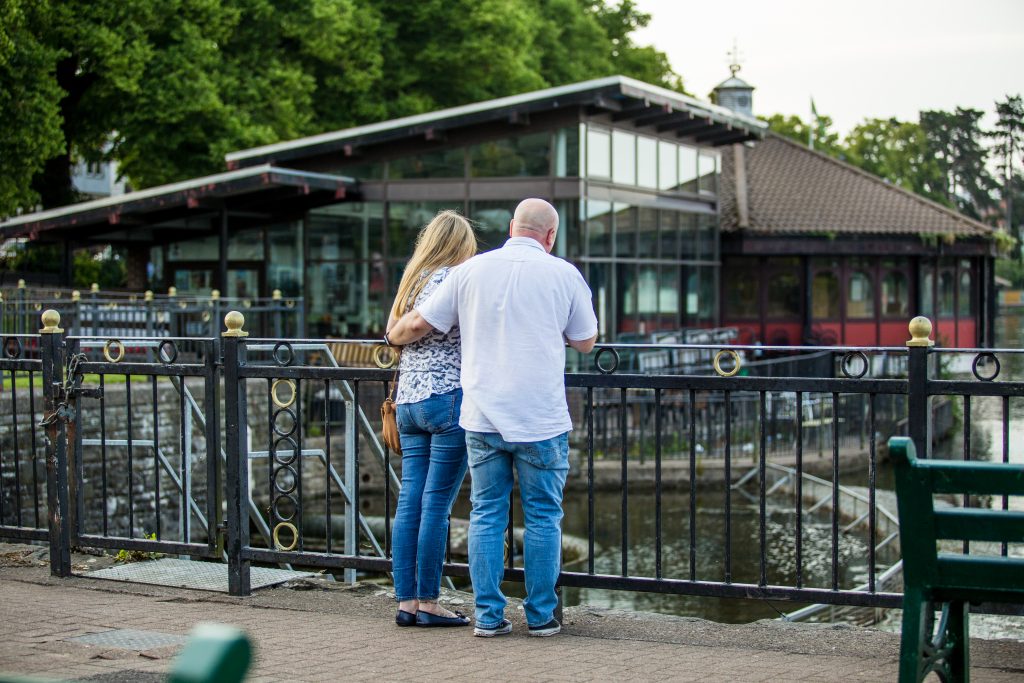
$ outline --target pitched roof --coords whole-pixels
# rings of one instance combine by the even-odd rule
[[[992,235],[993,228],[888,182],[874,175],[773,133],[768,133],[765,138],[744,150],[750,226],[739,227],[736,187],[735,158],[731,151],[723,151],[721,201],[722,232],[743,232],[747,234],[799,234],[803,233],[943,235],[952,234],[961,237],[979,237]]]

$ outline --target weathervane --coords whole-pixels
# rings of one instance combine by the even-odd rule
[[[732,76],[735,76],[741,69],[740,59],[742,58],[738,48],[736,39],[734,38],[733,46],[732,50],[727,52],[727,56],[730,61],[729,66]]]

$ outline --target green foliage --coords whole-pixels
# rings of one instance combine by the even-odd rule
[[[988,150],[982,146],[983,135],[979,125],[983,111],[958,107],[954,112],[936,111],[921,111],[920,123],[925,135],[927,149],[937,163],[944,180],[946,200],[960,211],[979,220],[984,211],[994,205],[991,193],[996,186],[986,167]]]
[[[120,549],[115,556],[115,562],[123,563],[127,563],[158,559],[163,555],[160,553]],[[157,540],[155,532],[145,535],[145,540]]]
[[[94,283],[99,284],[101,289],[119,289],[125,287],[126,275],[126,266],[124,258],[118,252],[94,254],[87,250],[81,250],[74,253],[72,277],[74,287],[88,288]]]
[[[224,153],[285,139],[617,73],[680,90],[683,86],[662,52],[633,43],[632,34],[651,20],[630,0],[420,0],[414,3],[381,3],[368,0],[164,0],[160,2],[125,2],[121,0],[6,0],[0,12],[0,158],[0,218],[40,202],[47,208],[76,200],[69,181],[72,160],[118,159],[122,174],[137,188],[224,170]]]
[[[831,117],[824,115],[818,116],[816,125],[805,123],[799,116],[775,114],[769,117],[759,117],[769,124],[771,131],[809,147],[809,140],[813,137],[815,150],[837,158],[843,158],[844,150],[840,142],[839,135],[831,129],[833,123]]]
[[[906,189],[940,202],[947,203],[943,178],[938,163],[930,152],[925,131],[920,124],[891,119],[869,119],[856,126],[845,139],[846,160],[859,167]]]

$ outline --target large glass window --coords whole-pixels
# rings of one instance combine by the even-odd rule
[[[909,293],[908,279],[905,273],[897,271],[891,271],[885,275],[882,284],[882,314],[887,317],[894,317],[905,318],[909,313],[909,304],[910,300]]]
[[[656,189],[658,185],[658,173],[657,142],[654,138],[637,137],[637,185],[647,188]]]
[[[545,176],[550,174],[550,149],[551,135],[547,132],[540,132],[485,142],[469,147],[471,177]]]
[[[696,254],[698,258],[706,260],[715,260],[717,253],[717,239],[718,235],[717,226],[718,219],[716,214],[697,214],[698,232],[697,237],[698,241]]]
[[[799,259],[778,259],[771,262],[772,269],[768,274],[766,314],[770,318],[792,318],[800,315],[801,307],[800,297],[801,293],[799,271]]]
[[[658,254],[658,210],[641,206],[638,210],[637,239],[637,257],[656,258]]]
[[[719,159],[717,154],[706,153],[702,152],[699,156],[699,191],[703,194],[717,194]]]
[[[636,256],[637,209],[627,204],[616,202],[614,205],[616,256],[624,256],[629,257]]]
[[[680,258],[679,253],[679,213],[671,210],[661,210],[660,215],[659,226],[660,258],[677,260]]]
[[[755,274],[759,272],[757,259],[749,257],[736,257],[728,259],[726,264],[729,272],[751,274],[747,277],[731,277],[726,279],[724,283],[724,292],[725,316],[729,319],[755,319],[760,317],[759,292],[758,280]]]
[[[848,278],[847,285],[847,318],[874,318],[874,299],[872,278],[869,272],[859,270],[851,273]]]
[[[815,320],[834,320],[839,318],[840,301],[839,282],[838,278],[834,272],[820,271],[814,275],[812,285],[812,315]]]
[[[617,130],[612,132],[612,181],[617,184],[636,185],[636,135]]]
[[[679,326],[679,302],[680,266],[663,266],[660,271],[659,298],[659,309],[661,313],[659,325],[659,329],[673,329]]]
[[[267,272],[268,288],[272,291],[278,288],[286,298],[302,296],[303,255],[302,223],[297,221],[286,224],[267,227],[267,241],[270,253],[267,262]]]
[[[698,193],[698,182],[697,153],[696,149],[683,145],[679,145],[678,150],[678,171],[679,189],[685,192]]]
[[[934,267],[930,265],[922,264],[920,280],[920,290],[922,306],[922,315],[929,317],[934,317],[934,287],[935,283],[934,274]]]
[[[450,178],[465,176],[465,148],[449,148],[396,159],[389,162],[388,171],[388,179]]]
[[[559,177],[575,177],[580,175],[580,133],[578,127],[558,129],[555,133],[554,143],[555,175]]]
[[[683,260],[694,260],[700,258],[698,235],[698,215],[689,213],[679,213],[679,258]]]
[[[678,155],[676,146],[674,143],[663,141],[658,141],[658,188],[664,190],[671,190],[676,189],[678,182]]]
[[[172,243],[168,246],[167,255],[167,260],[171,262],[192,261],[219,261],[219,235],[211,235],[203,238]],[[262,233],[260,229],[230,231],[228,237],[228,259],[235,261],[262,261],[264,257]]]
[[[958,313],[962,316],[969,316],[972,312],[972,280],[970,270],[962,270],[960,274],[959,290],[958,295]]]
[[[611,256],[611,227],[612,223],[610,202],[595,200],[587,200],[587,209],[586,228],[587,254],[592,257],[599,256]]]
[[[510,224],[515,206],[515,202],[503,201],[477,201],[470,203],[469,217],[474,222],[477,232],[480,245],[480,251],[488,251],[503,246],[508,237]]]
[[[587,168],[587,176],[606,179],[611,177],[611,134],[607,131],[587,127],[587,152],[586,156]]]
[[[453,209],[462,213],[464,210],[462,201],[452,201],[416,202],[389,202],[388,207],[388,245],[390,258],[394,259],[407,260],[412,254],[418,234],[423,227],[440,211],[446,209]]]
[[[939,316],[950,317],[954,315],[954,294],[956,286],[954,272],[951,270],[943,270],[940,275],[939,280]]]

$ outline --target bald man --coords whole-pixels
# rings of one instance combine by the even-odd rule
[[[554,616],[557,600],[555,587],[560,569],[562,495],[568,468],[568,434],[572,427],[564,387],[565,343],[583,353],[590,353],[597,338],[597,322],[588,285],[575,266],[550,254],[557,237],[558,213],[547,201],[527,198],[517,206],[504,247],[476,256],[455,269],[426,302],[400,319],[384,338],[389,344],[410,344],[433,328],[445,333],[457,323],[461,331],[463,400],[459,424],[465,429],[472,483],[469,561],[476,602],[474,636],[491,637],[511,633],[511,623],[503,616],[507,601],[500,588],[504,570],[504,535],[507,525],[514,469],[518,476],[525,525],[524,548],[527,597],[524,603],[529,636],[552,636],[562,628]]]

